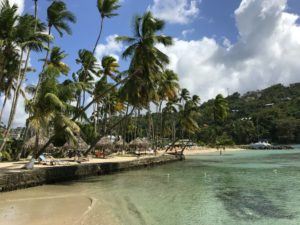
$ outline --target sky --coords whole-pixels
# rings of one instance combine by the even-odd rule
[[[121,0],[121,7],[118,11],[119,16],[105,21],[103,34],[97,49],[96,54],[99,59],[105,55],[113,55],[118,59],[122,69],[126,69],[128,62],[124,61],[120,56],[126,46],[114,41],[116,35],[131,35],[132,16],[151,10],[155,16],[165,20],[167,24],[163,33],[174,37],[174,45],[170,47],[157,46],[168,55],[171,61],[169,68],[174,70],[179,75],[181,87],[189,89],[192,94],[198,94],[203,102],[221,93],[225,95],[237,92],[244,93],[248,91],[260,89],[279,83],[286,85],[300,81],[300,22],[299,18],[300,12],[300,0],[294,0]],[[79,68],[75,61],[79,49],[92,49],[96,40],[100,25],[99,13],[96,6],[96,0],[65,0],[69,9],[77,16],[77,23],[72,25],[73,35],[60,37],[54,32],[55,39],[53,45],[59,46],[69,54],[65,62],[71,67],[73,73]],[[20,5],[19,13],[33,13],[33,0],[9,0]],[[23,107],[24,102],[20,99],[15,126],[23,125],[26,117]],[[46,15],[46,10],[51,1],[39,0],[39,17],[45,21]],[[41,54],[33,54],[30,59],[31,65],[39,71],[42,63],[37,61],[45,56]],[[25,84],[33,84],[37,82],[37,74],[29,74]]]

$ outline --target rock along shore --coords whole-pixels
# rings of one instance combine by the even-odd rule
[[[4,192],[11,191],[19,189],[32,187],[41,185],[61,182],[79,179],[84,177],[104,175],[114,173],[119,171],[123,171],[140,168],[163,164],[176,161],[178,161],[182,158],[177,156],[171,155],[162,155],[162,156],[142,158],[138,158],[134,160],[121,162],[112,162],[90,163],[66,166],[62,166],[43,168],[38,168],[31,170],[6,171],[0,175],[0,192]]]

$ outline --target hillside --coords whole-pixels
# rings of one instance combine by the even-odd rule
[[[286,87],[280,84],[275,85],[260,91],[249,92],[241,96],[239,93],[234,93],[226,98],[229,108],[228,118],[221,124],[215,125],[212,114],[214,100],[211,100],[205,103],[201,106],[202,116],[199,122],[204,127],[198,135],[198,139],[206,143],[215,142],[215,138],[221,135],[227,139],[231,139],[238,144],[246,144],[254,141],[266,139],[274,143],[300,143],[300,83],[296,83]]]

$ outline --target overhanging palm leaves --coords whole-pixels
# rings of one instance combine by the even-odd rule
[[[58,32],[60,36],[63,36],[64,31],[68,34],[72,34],[72,31],[68,23],[71,22],[71,23],[75,23],[76,22],[76,18],[73,13],[67,10],[66,4],[62,1],[53,1],[53,3],[51,4],[47,10],[47,18],[48,22],[49,32],[51,32],[51,28],[54,27],[57,32]]]
[[[123,58],[130,58],[129,77],[123,88],[124,95],[126,96],[130,103],[134,105],[139,104],[146,106],[152,101],[158,99],[157,88],[158,82],[162,79],[161,75],[165,67],[169,62],[168,56],[159,50],[156,46],[156,44],[163,44],[164,46],[168,46],[172,44],[172,38],[168,36],[158,35],[156,33],[161,31],[164,27],[164,23],[163,21],[153,17],[152,12],[148,12],[141,16],[135,17],[133,28],[134,28],[134,36],[132,37],[121,36],[116,38],[117,41],[121,41],[130,45],[123,53]]]

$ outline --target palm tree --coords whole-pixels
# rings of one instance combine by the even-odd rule
[[[53,28],[58,32],[61,37],[62,37],[65,31],[68,35],[72,34],[72,31],[68,23],[74,23],[76,22],[76,18],[73,13],[67,10],[67,6],[66,5],[63,1],[56,0],[48,7],[47,12],[48,30],[48,34],[50,37]],[[44,63],[42,71],[39,77],[39,78],[36,90],[34,97],[34,100],[39,89],[41,81],[44,79],[43,75],[43,71],[44,71],[47,64],[48,59],[50,51],[50,40],[49,40],[47,45],[48,49],[46,52],[46,56],[44,60]]]
[[[6,0],[1,3],[0,8],[0,38],[1,42],[0,51],[0,94],[3,93],[4,97],[3,105],[2,106],[0,116],[0,124],[2,118],[3,112],[6,105],[7,99],[11,97],[11,91],[14,85],[15,80],[18,73],[18,69],[17,65],[19,64],[19,56],[20,58],[19,52],[15,47],[14,41],[15,37],[15,25],[18,19],[17,10],[18,9],[16,5],[11,6],[7,0]]]
[[[118,76],[117,76],[119,72],[118,69],[119,65],[117,61],[114,57],[110,56],[104,56],[102,59],[102,68],[99,72],[101,73],[102,77],[96,84],[93,94],[94,98],[96,101],[95,109],[96,109],[94,113],[95,117],[94,124],[95,131],[97,130],[96,128],[99,115],[99,104],[102,104],[102,114],[104,115],[103,119],[104,129],[103,129],[106,134],[107,114],[111,115],[112,113],[112,109],[114,108],[114,104],[115,104],[120,101],[116,101],[117,95],[117,91],[115,87],[114,89],[112,84],[108,82],[108,77],[112,79],[113,81],[117,81],[118,80]],[[104,96],[98,96],[98,93],[101,93],[101,90],[109,89],[111,88],[112,90]]]
[[[159,86],[158,90],[159,100],[158,112],[160,115],[160,126],[156,126],[160,128],[160,134],[162,138],[163,136],[163,118],[162,107],[163,101],[173,101],[177,99],[178,92],[180,88],[179,84],[178,83],[178,76],[174,71],[170,70],[167,70],[162,74],[163,78],[160,83]]]
[[[15,116],[16,108],[18,104],[18,100],[20,92],[25,76],[25,75],[28,70],[29,55],[28,54],[24,63],[23,58],[25,52],[35,51],[39,52],[45,49],[44,43],[49,41],[49,36],[43,33],[45,30],[45,25],[37,20],[32,16],[27,14],[18,18],[18,23],[15,28],[14,34],[15,38],[14,42],[20,47],[20,57],[18,67],[18,74],[16,80],[16,87],[14,92],[13,101],[7,127],[5,138],[7,137],[12,125]],[[0,147],[0,151],[2,151],[6,143],[5,140]]]
[[[190,98],[190,92],[185,88],[184,87],[181,91],[180,95],[179,96],[179,102],[183,103],[187,102]]]
[[[46,63],[47,67],[52,67],[50,68],[56,69],[59,74],[68,75],[70,69],[67,64],[63,63],[62,60],[68,55],[64,52],[66,51],[61,51],[60,47],[59,47],[56,46],[51,49],[50,54],[49,60]],[[43,60],[41,61],[46,61],[44,60]]]
[[[82,84],[81,88],[77,92],[77,108],[84,107],[85,103],[85,101],[86,91],[90,91],[91,89],[91,84],[94,80],[94,76],[95,77],[99,76],[99,69],[100,69],[96,58],[93,53],[85,49],[81,49],[78,53],[78,59],[76,59],[76,63],[81,65],[81,67],[78,72],[74,74],[73,79]]]
[[[110,56],[104,56],[102,59],[102,67],[101,74],[105,77],[106,81],[108,76],[109,77],[113,80],[118,80],[117,74],[119,74],[118,67],[119,69],[119,65],[117,61],[114,57]]]
[[[100,31],[96,41],[95,45],[93,49],[93,54],[95,54],[96,49],[100,40],[103,29],[103,25],[104,21],[105,18],[109,18],[119,15],[113,11],[115,11],[120,7],[119,2],[119,0],[98,0],[97,3],[97,7],[99,11],[101,18]]]
[[[218,94],[220,95],[217,95],[214,101],[213,111],[214,113],[214,119],[216,123],[221,123],[227,118],[229,109],[227,100],[224,98],[222,94]]]
[[[134,36],[132,37],[121,36],[116,38],[117,41],[121,41],[129,45],[122,55],[124,59],[131,58],[128,74],[129,72],[129,78],[123,88],[124,97],[128,99],[131,105],[140,105],[145,107],[149,107],[149,103],[158,99],[157,86],[162,79],[162,75],[164,68],[169,62],[168,56],[159,50],[155,45],[160,44],[167,46],[172,45],[172,38],[164,35],[158,35],[157,32],[161,32],[165,25],[164,21],[153,17],[152,12],[147,12],[142,16],[135,17],[133,31],[134,29]]]
[[[36,140],[36,149],[35,154],[37,154],[39,150],[38,147],[40,133],[47,133],[50,125],[53,125],[55,130],[55,134],[70,140],[76,141],[75,133],[79,133],[80,129],[78,125],[70,119],[69,114],[70,116],[69,109],[73,107],[70,104],[73,99],[74,101],[75,93],[74,89],[70,94],[71,87],[72,89],[71,83],[67,82],[61,83],[63,84],[58,84],[56,78],[59,74],[58,71],[53,68],[47,68],[46,72],[48,77],[41,83],[41,89],[37,97],[35,102],[31,101],[27,106],[27,110],[31,115],[28,119],[28,125],[35,130]],[[68,126],[64,129],[61,129],[65,126]]]

